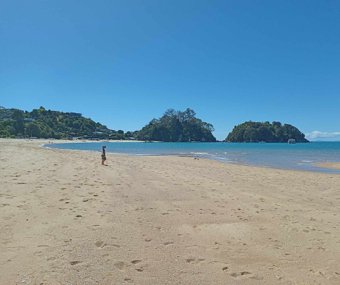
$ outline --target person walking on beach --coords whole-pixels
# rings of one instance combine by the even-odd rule
[[[102,160],[102,165],[106,165],[103,163],[105,163],[106,159],[106,151],[105,153],[106,146],[103,146],[102,148],[102,152],[101,156]]]

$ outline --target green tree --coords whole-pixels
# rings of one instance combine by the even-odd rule
[[[24,122],[24,113],[22,111],[18,110],[14,110],[13,112],[13,116],[12,116],[14,120],[14,127],[17,135],[24,135],[24,129],[25,131]]]
[[[30,137],[41,137],[41,130],[38,124],[34,123],[29,123],[26,128],[26,134]]]

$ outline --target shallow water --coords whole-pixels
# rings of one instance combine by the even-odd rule
[[[129,155],[177,155],[201,157],[229,163],[234,163],[259,166],[287,169],[303,170],[332,173],[340,173],[340,170],[328,169],[317,167],[314,163],[325,162],[340,162],[340,142],[316,142],[301,144],[263,143],[169,143],[155,142],[151,143],[135,142],[91,142],[89,143],[74,143],[50,144],[45,146],[56,148],[82,150],[101,151],[101,146],[106,145],[107,152],[128,154]]]

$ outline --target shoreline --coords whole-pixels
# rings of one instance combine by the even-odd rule
[[[324,162],[315,164],[317,166],[323,168],[329,169],[340,170],[340,162]]]
[[[175,153],[171,154],[139,154],[116,152],[112,152],[108,151],[107,153],[110,153],[115,155],[144,157],[153,156],[167,157],[168,156],[186,157],[198,159],[205,159],[222,163],[227,164],[237,165],[262,168],[269,169],[286,170],[308,172],[319,173],[336,174],[340,174],[340,163],[335,162],[333,163],[326,162],[316,163],[312,163],[311,166],[316,168],[305,169],[301,168],[294,167],[288,168],[290,167],[283,167],[263,164],[263,165],[244,162],[234,161],[226,161],[216,158],[212,158],[201,156],[194,154],[190,153],[186,154]],[[77,141],[71,141],[63,140],[57,144],[70,143],[89,143],[112,142],[125,142],[129,143],[134,142],[142,143],[144,141],[85,141],[81,142]],[[43,144],[42,147],[64,150],[77,150],[75,149],[70,149],[58,147],[50,147],[46,145],[48,144]],[[80,151],[98,152],[95,150],[77,149]]]
[[[107,152],[107,167],[100,166],[100,155],[95,152],[72,151],[40,147],[39,142],[9,141],[0,140],[0,178],[2,182],[0,197],[2,228],[0,232],[0,284],[115,284],[266,284],[337,284],[339,279],[340,250],[339,246],[340,227],[339,222],[340,210],[336,201],[340,200],[340,176],[330,174],[255,167],[221,163],[213,160],[163,156],[149,157],[114,155]]]

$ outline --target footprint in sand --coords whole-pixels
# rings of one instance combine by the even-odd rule
[[[71,261],[70,264],[72,265],[76,265],[82,263],[82,261]]]
[[[102,241],[98,241],[96,242],[95,243],[96,247],[101,248],[105,247],[107,245]]]
[[[198,259],[194,258],[187,258],[186,261],[187,263],[196,264],[203,262],[205,259],[201,258]]]
[[[232,277],[237,278],[241,276],[251,275],[250,274],[252,273],[245,271],[237,273],[235,272],[230,274]]]
[[[124,262],[120,261],[118,262],[117,262],[113,265],[120,270],[124,270],[127,266]]]
[[[233,278],[238,279],[244,278],[248,278],[256,280],[261,280],[264,278],[262,277],[257,275],[253,275],[251,272],[245,271],[241,271],[243,272],[234,272],[230,274]]]

